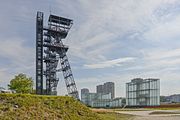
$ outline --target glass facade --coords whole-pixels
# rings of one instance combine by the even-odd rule
[[[111,93],[106,94],[98,93],[84,93],[82,94],[81,95],[81,100],[85,105],[98,108],[113,107],[120,107],[122,106],[121,102],[121,98],[119,98],[111,99]]]
[[[145,79],[138,78],[131,80],[131,82],[127,83],[126,84],[126,105],[129,106],[156,106],[160,105],[160,80],[158,79]]]

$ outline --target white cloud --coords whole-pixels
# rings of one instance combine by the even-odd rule
[[[134,1],[130,0],[125,1],[121,0],[115,0],[109,1],[105,0],[101,1],[93,1],[95,0],[90,1],[78,0],[77,2],[73,2],[74,8],[68,1],[67,5],[61,7],[62,10],[67,9],[64,7],[68,7],[69,11],[73,11],[73,15],[72,13],[66,11],[67,14],[73,16],[75,21],[73,26],[76,26],[70,31],[70,35],[68,38],[68,43],[70,46],[70,51],[69,53],[71,56],[80,58],[88,63],[93,61],[94,62],[99,62],[103,60],[108,60],[106,54],[110,53],[113,47],[117,46],[117,42],[122,43],[124,40],[120,38],[130,31],[137,31],[141,33],[145,32],[145,37],[150,35],[146,35],[147,34],[152,35],[148,38],[155,36],[154,34],[146,33],[147,30],[151,29],[151,27],[157,24],[158,20],[157,16],[153,15],[155,10],[162,5],[173,4],[175,0],[170,1],[168,0],[153,0],[149,1],[145,0]],[[57,1],[60,5],[64,4],[64,1]],[[78,20],[82,20],[82,22],[78,24]],[[111,45],[105,48],[104,45]],[[93,54],[91,54],[92,52],[93,50]]]
[[[6,59],[11,61],[11,64],[18,65],[23,65],[28,66],[30,62],[31,65],[33,64],[31,62],[34,61],[35,57],[35,50],[32,48],[25,45],[24,44],[25,41],[20,38],[9,38],[2,41],[1,40],[0,49],[0,55],[2,58],[6,58]]]
[[[136,59],[132,57],[128,57],[126,58],[122,58],[106,61],[95,64],[85,64],[84,67],[87,68],[91,69],[104,68],[110,67],[119,66],[123,65],[123,63],[130,62],[134,61]]]
[[[175,57],[180,57],[180,50],[178,47],[177,49],[165,50],[167,49],[161,50],[157,50],[157,49],[148,53],[144,53],[148,60],[149,59],[156,59],[154,60],[160,59],[164,59],[171,58],[175,59]]]
[[[164,72],[171,72],[173,75],[174,71],[175,73],[179,70],[180,64],[180,52],[179,48],[175,49],[171,49],[167,50],[166,48],[162,49],[154,48],[155,49],[151,49],[141,50],[142,56],[137,59],[139,60],[136,60],[135,64],[131,66],[126,67],[124,70],[130,71],[138,73],[142,73],[146,74],[152,73],[149,75],[159,75],[160,78]],[[168,79],[168,74],[167,77]]]
[[[151,29],[145,33],[143,37],[147,40],[153,41],[156,42],[165,42],[163,41],[167,42],[167,41],[171,42],[178,37],[180,37],[179,32],[180,34],[180,30],[178,26],[180,26],[180,22],[179,24],[180,19],[180,15],[178,15],[172,20],[170,20],[163,22],[160,21],[152,26],[151,25]]]
[[[155,48],[157,49],[145,50],[143,52],[144,56],[143,61],[145,62],[144,67],[144,69],[149,69],[147,68],[151,69],[153,68],[158,70],[160,68],[162,69],[163,68],[165,69],[174,67],[179,66],[180,66],[180,50],[179,48],[173,49],[168,49],[170,50],[163,48],[165,49],[159,49]]]
[[[0,71],[0,79],[2,79],[2,83],[4,86],[9,83],[9,81],[13,78],[15,74],[24,73],[28,75],[33,75],[31,74],[35,72],[34,71],[35,63],[34,65],[35,59],[35,50],[31,47],[26,46],[24,43],[25,41],[20,38],[8,38],[3,41],[1,41],[0,48],[0,58],[3,60],[0,62],[7,63],[1,67],[3,67]]]

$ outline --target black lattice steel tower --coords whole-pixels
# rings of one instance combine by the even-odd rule
[[[66,38],[67,35],[73,23],[73,21],[69,19],[53,15],[50,15],[48,21],[48,26],[46,27],[42,27],[43,25],[43,15],[42,11],[37,13],[37,43],[36,72],[36,84],[37,94],[42,94],[43,88],[43,77],[42,72],[44,69],[43,73],[46,79],[46,91],[44,94],[52,95],[56,95],[57,94],[57,90],[56,90],[59,79],[57,78],[56,73],[62,71],[65,81],[67,89],[69,95],[77,99],[79,99],[78,92],[76,86],[68,59],[66,53],[68,49],[68,46],[64,45],[62,41],[62,39]],[[42,16],[41,22],[42,24],[38,24],[38,16]],[[58,63],[60,63],[62,68],[58,68]],[[38,49],[39,45],[41,49],[40,53]],[[41,39],[41,40],[40,44],[38,44],[39,39]],[[42,52],[44,49],[44,56],[42,59],[43,52]],[[43,69],[43,60],[45,64]],[[40,64],[41,67],[37,66]],[[38,38],[40,35],[42,37]]]

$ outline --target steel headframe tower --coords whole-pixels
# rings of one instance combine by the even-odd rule
[[[57,72],[62,72],[65,82],[67,89],[69,95],[77,99],[79,99],[79,97],[76,85],[73,76],[69,62],[66,53],[68,49],[68,46],[64,45],[61,39],[65,39],[73,23],[73,21],[69,19],[53,15],[50,15],[48,21],[48,25],[47,27],[43,27],[43,13],[41,12],[37,12],[36,29],[36,93],[39,94],[55,95],[57,94],[57,90],[56,90],[59,79],[57,77]],[[43,74],[46,79],[46,90],[44,93],[43,90]],[[60,63],[61,67],[62,68],[58,68],[58,63]],[[43,63],[45,63],[44,67],[43,68]],[[44,58],[43,56],[44,53]]]

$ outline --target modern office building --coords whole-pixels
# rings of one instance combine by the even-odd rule
[[[122,105],[121,100],[123,99],[119,98],[111,99],[111,93],[107,94],[97,93],[92,93],[88,92],[90,93],[81,93],[81,101],[86,105],[91,107],[100,108],[115,107],[121,107]]]
[[[111,93],[111,98],[112,100],[115,96],[115,86],[113,82],[107,82],[102,85],[100,85],[96,86],[96,92],[99,93],[103,94],[107,94]]]
[[[96,93],[84,93],[86,94],[82,94],[82,99],[81,100],[85,105],[90,106],[92,107],[93,105],[93,101],[97,100],[98,98],[98,94]]]
[[[117,107],[122,107],[123,106],[122,102],[122,98],[118,97],[119,98],[113,98],[115,99],[111,100],[110,105],[110,107],[116,108]]]
[[[130,81],[132,82],[126,83],[126,105],[129,106],[159,106],[160,104],[160,81],[159,79],[155,79],[151,78],[147,79],[136,78],[132,80]]]
[[[114,83],[109,82],[107,83],[103,84],[105,85],[100,85],[96,86],[97,93],[93,93],[89,92],[90,91],[86,88],[81,89],[81,102],[88,106],[92,107],[101,108],[105,108],[109,107],[107,108],[118,107],[122,107],[122,98],[116,98],[112,99],[112,92],[114,95]]]

